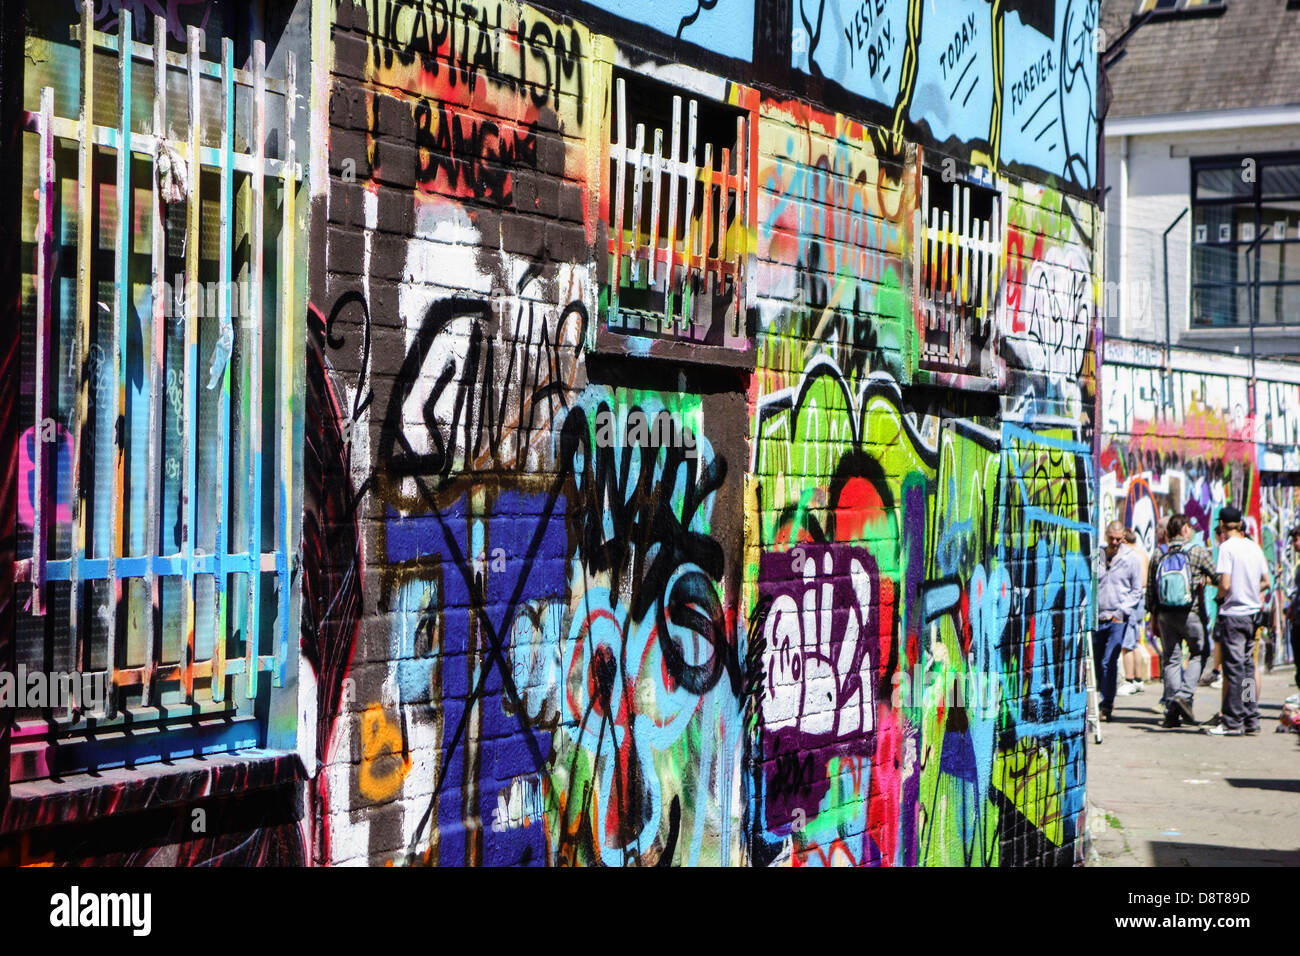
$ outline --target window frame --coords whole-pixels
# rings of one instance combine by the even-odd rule
[[[114,33],[94,29],[93,4],[83,4],[82,18],[69,32],[80,70],[71,117],[57,115],[54,86],[40,87],[38,109],[20,109],[25,138],[36,140],[35,229],[22,231],[34,254],[24,257],[23,319],[22,354],[36,371],[22,386],[18,439],[32,444],[30,522],[20,531],[14,578],[18,621],[41,638],[40,663],[49,679],[61,665],[108,688],[108,699],[90,709],[47,706],[15,717],[0,776],[9,784],[256,747],[294,749],[298,730],[278,717],[297,713],[297,592],[292,586],[301,517],[302,358],[306,302],[306,167],[305,87],[291,42],[273,54],[280,67],[268,73],[266,42],[253,40],[245,69],[233,62],[235,19],[212,51],[203,51],[205,35],[189,25],[181,50],[167,48],[173,24],[156,15],[152,43],[136,41],[130,8],[121,9]],[[142,437],[126,420],[127,328],[135,311],[153,348],[141,345],[147,424]],[[169,423],[160,408],[180,401],[180,489],[172,497],[181,527],[178,549],[165,541],[159,525],[171,515],[161,453]],[[148,454],[142,551],[123,534],[128,459]],[[110,434],[85,447],[104,412],[88,408],[91,325],[100,364],[110,371]],[[167,145],[186,162],[187,196],[172,203],[160,201],[158,122]],[[144,659],[133,666],[126,661],[126,604],[133,580],[144,583]],[[199,474],[200,393],[217,389],[214,398],[218,475]],[[163,659],[162,580],[177,580],[182,623],[177,661]],[[44,424],[66,416],[71,447],[68,488],[56,489],[59,451],[46,448]],[[196,652],[197,581],[211,579],[212,651],[202,660]],[[220,372],[211,373],[213,342],[198,343],[202,314],[233,338]],[[143,63],[154,74],[152,120],[141,122],[131,75]],[[71,185],[78,204],[58,220],[76,236],[55,239],[56,192]],[[118,73],[109,111],[95,97],[106,56]],[[240,521],[229,468],[233,459],[250,463]],[[110,525],[92,530],[87,498],[107,491]],[[216,80],[218,146],[202,140],[215,129],[199,90]],[[182,258],[184,292],[168,303],[168,262]],[[57,168],[56,145],[76,144],[76,169]],[[55,584],[68,592],[66,621],[49,612]],[[169,355],[182,354],[184,380],[164,385]],[[73,378],[72,399],[61,408],[53,393],[60,379]],[[132,291],[152,287],[149,310],[133,309]],[[145,255],[133,240],[147,218],[152,249]],[[239,618],[223,599],[242,587],[246,593]],[[247,281],[246,315],[236,310],[232,289]],[[64,526],[72,538],[64,556],[49,553]],[[184,222],[184,249],[178,256],[169,251],[178,222]],[[115,463],[94,463],[95,446],[108,442]],[[200,497],[211,507],[206,534],[196,519]],[[60,275],[75,281],[76,296],[56,295]],[[141,282],[132,258],[149,258],[151,275]],[[236,247],[243,241],[245,277],[235,280]],[[60,337],[72,360],[67,371],[56,366]],[[103,654],[95,653],[91,622],[103,626]],[[217,280],[204,283],[199,267],[216,262]],[[111,338],[105,342],[100,310],[111,316]],[[245,210],[245,229],[236,228],[236,203]],[[242,87],[245,123],[235,120]],[[17,667],[18,641],[4,667]],[[238,355],[242,382],[231,390]],[[179,100],[173,87],[179,73],[185,88]],[[144,164],[149,171],[142,181],[131,169]],[[64,491],[70,518],[59,514]],[[122,216],[116,196],[130,203]],[[216,245],[216,260],[201,250]]]
[[[588,350],[600,354],[646,357],[693,364],[709,364],[743,368],[751,365],[756,351],[756,297],[752,278],[757,263],[750,233],[757,218],[758,90],[731,82],[723,82],[678,64],[662,73],[630,61],[615,44],[599,44],[594,56],[594,82],[603,88],[597,91],[606,109],[603,123],[592,125],[588,147],[599,165],[599,183],[594,212],[598,237],[594,250],[601,274],[597,320],[590,325]],[[736,171],[712,186],[722,190],[724,208],[728,186],[735,187],[736,222],[730,272],[735,282],[736,317],[728,329],[716,320],[721,342],[705,342],[701,337],[663,334],[647,328],[633,329],[611,318],[618,305],[619,278],[614,265],[629,256],[611,225],[612,209],[618,204],[618,177],[614,175],[615,153],[634,154],[636,124],[627,124],[627,135],[615,143],[619,130],[613,122],[620,79],[637,76],[682,98],[682,141],[688,137],[689,100],[705,101],[709,108],[732,112],[743,123],[742,150],[733,152],[730,162]],[[664,153],[659,164],[671,180],[672,129],[663,129]],[[624,207],[635,207],[631,192],[633,176],[624,174]],[[645,129],[644,156],[653,155],[655,129]],[[660,258],[666,257],[668,236],[661,230],[655,238]],[[676,235],[679,251],[674,254],[681,275],[686,239]],[[683,148],[679,166],[684,170],[688,152]],[[703,172],[703,155],[696,155],[696,166]],[[653,197],[642,197],[647,206],[652,205]],[[649,257],[641,256],[642,272]],[[671,97],[664,108],[671,115]],[[705,262],[721,259],[705,255]],[[629,158],[624,169],[633,168]],[[708,137],[701,131],[700,142]]]
[[[920,148],[916,160],[918,191],[911,267],[913,276],[912,305],[917,334],[921,339],[915,381],[974,391],[994,391],[1006,385],[1006,371],[1000,347],[1004,292],[1002,288],[1009,203],[1006,181],[984,168]],[[973,351],[975,323],[987,324],[987,338],[978,352]],[[983,220],[972,216],[972,198],[989,203],[990,215]],[[948,354],[945,358],[926,338],[948,336]],[[945,202],[949,183],[953,191],[950,202]],[[965,362],[959,361],[965,348]]]
[[[1264,169],[1271,166],[1294,165],[1300,168],[1300,150],[1196,157],[1190,161],[1190,228],[1188,286],[1188,329],[1192,331],[1255,327],[1268,328],[1286,328],[1300,323],[1300,314],[1293,322],[1261,321],[1263,295],[1266,289],[1279,294],[1290,288],[1300,289],[1300,278],[1289,280],[1259,278],[1257,282],[1248,275],[1244,281],[1216,281],[1199,278],[1204,267],[1198,265],[1198,251],[1204,249],[1231,250],[1232,275],[1239,274],[1236,266],[1241,250],[1254,246],[1254,251],[1247,253],[1247,271],[1259,269],[1259,259],[1266,246],[1283,249],[1293,247],[1300,264],[1300,216],[1297,216],[1297,235],[1279,238],[1271,234],[1262,239],[1258,238],[1263,227],[1272,225],[1272,221],[1265,222],[1264,209],[1269,202],[1300,202],[1300,192],[1263,198]],[[1231,208],[1250,206],[1254,213],[1252,240],[1235,236],[1225,243],[1207,234],[1204,242],[1197,240],[1199,211],[1209,208]],[[1254,176],[1247,195],[1210,199],[1199,198],[1200,174],[1207,171],[1228,169],[1241,172],[1245,160],[1255,161]],[[1227,291],[1232,304],[1229,318],[1222,321],[1198,321],[1196,303],[1201,294],[1221,293]],[[1243,288],[1253,300],[1253,314],[1248,300],[1247,315],[1243,321],[1237,309],[1238,294]]]

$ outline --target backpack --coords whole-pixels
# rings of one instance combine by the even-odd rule
[[[1182,609],[1190,609],[1193,603],[1193,589],[1190,562],[1187,556],[1181,549],[1171,550],[1161,559],[1157,567],[1156,582],[1156,595],[1158,604],[1161,608]]]

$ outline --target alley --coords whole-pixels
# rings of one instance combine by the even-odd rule
[[[1300,735],[1275,732],[1283,699],[1297,691],[1291,667],[1263,675],[1261,702],[1262,732],[1258,737],[1213,738],[1192,728],[1162,729],[1153,710],[1161,693],[1158,682],[1147,682],[1143,693],[1116,699],[1113,721],[1103,725],[1103,744],[1088,743],[1088,789],[1090,822],[1095,853],[1089,864],[1108,866],[1185,866],[1300,865]],[[1217,711],[1220,691],[1201,687],[1194,706],[1198,717],[1207,718]]]

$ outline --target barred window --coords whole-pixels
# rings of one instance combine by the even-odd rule
[[[56,12],[29,11],[49,57],[28,64],[21,215],[31,272],[22,276],[17,659],[17,715],[8,771],[11,782],[266,744],[270,686],[281,686],[293,654],[289,628],[294,474],[294,360],[306,302],[300,250],[305,210],[299,142],[304,125],[293,54],[282,41],[270,54],[260,38],[236,50],[234,37],[248,37],[247,12],[232,4],[209,4],[201,24],[133,17],[130,8],[83,3],[79,25],[58,24]],[[30,674],[45,677],[39,695]]]
[[[990,361],[995,359],[998,267],[1001,252],[1002,206],[998,190],[964,179],[941,176],[938,170],[923,169],[916,249],[917,302],[922,335],[919,364],[921,370],[988,378]]]
[[[607,210],[609,270],[605,316],[609,332],[740,349],[750,345],[746,327],[745,285],[748,262],[747,239],[752,217],[750,111],[691,95],[642,76],[615,70],[613,113],[610,128]]]

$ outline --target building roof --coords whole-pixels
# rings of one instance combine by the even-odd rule
[[[1157,14],[1135,32],[1126,43],[1126,53],[1109,71],[1112,99],[1107,118],[1142,116],[1206,110],[1224,110],[1300,104],[1300,4],[1293,0],[1227,0],[1222,10],[1212,12]],[[1102,22],[1107,44],[1113,43],[1130,25],[1139,0],[1103,0]]]

